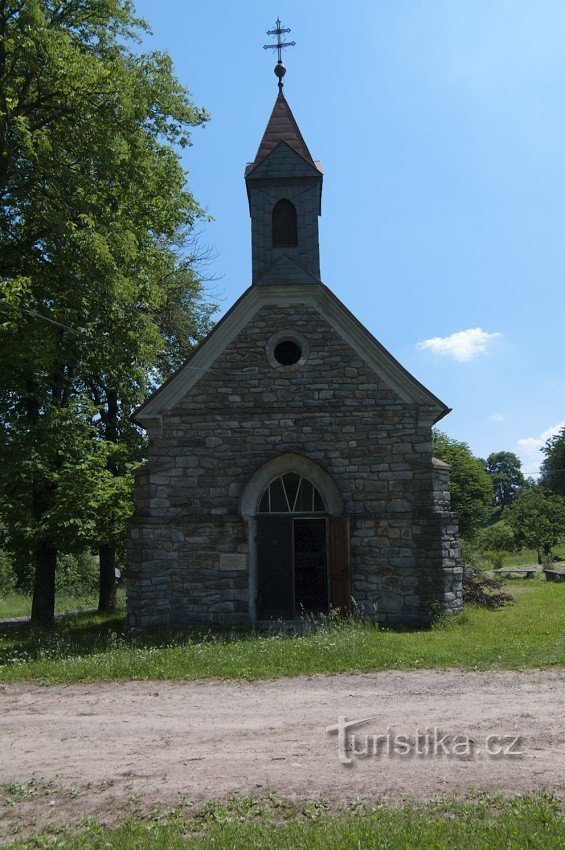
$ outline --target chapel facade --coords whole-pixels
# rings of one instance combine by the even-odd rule
[[[229,625],[295,620],[306,614],[356,610],[385,623],[427,624],[439,611],[459,612],[462,596],[457,518],[449,506],[449,466],[432,457],[432,428],[450,409],[403,368],[321,281],[318,231],[323,179],[321,164],[313,159],[283,93],[280,74],[279,93],[256,155],[245,171],[252,237],[252,283],[183,366],[138,409],[134,416],[150,437],[148,462],[136,473],[135,515],[128,531],[127,618],[129,627]]]

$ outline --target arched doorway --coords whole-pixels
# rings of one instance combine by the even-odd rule
[[[327,612],[329,604],[328,524],[326,508],[321,493],[307,477],[291,471],[278,476],[266,487],[259,501],[257,516],[257,611],[259,620],[274,617],[294,618],[302,613],[317,614]]]
[[[342,515],[342,502],[333,480],[318,464],[300,455],[287,454],[274,459],[259,469],[248,483],[242,496],[241,511],[248,522],[250,546],[250,610],[254,620],[293,619],[304,614],[326,613],[330,607],[349,608],[349,539],[347,519]]]

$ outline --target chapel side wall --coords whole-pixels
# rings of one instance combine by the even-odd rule
[[[420,577],[417,592],[420,598],[420,621],[425,622],[430,621],[441,612],[456,614],[462,610],[462,574],[457,514],[451,510],[449,482],[450,466],[432,457],[430,462],[417,464],[415,468],[419,495],[415,504],[414,529],[417,561]]]
[[[422,574],[429,568],[436,578],[430,593],[438,597],[437,575],[445,582],[442,555],[450,549],[449,523],[436,524],[425,542],[430,516],[437,513],[433,495],[434,472],[431,466],[431,411],[405,402],[388,389],[359,357],[316,312],[305,304],[303,309],[271,306],[259,313],[208,372],[153,432],[146,477],[138,490],[138,504],[129,535],[134,567],[131,580],[132,593],[128,623],[141,627],[161,621],[191,624],[238,624],[249,621],[250,583],[247,524],[240,514],[239,498],[250,476],[267,461],[288,452],[306,456],[323,467],[337,484],[351,528],[352,593],[358,608],[387,622],[421,622],[425,613],[421,596],[428,590]],[[306,365],[290,374],[271,368],[264,354],[267,339],[284,327],[306,336],[311,350]],[[428,468],[421,472],[415,464],[428,461]]]
[[[126,624],[128,628],[141,629],[168,624],[170,620],[171,598],[171,578],[174,567],[173,535],[163,522],[165,511],[159,504],[158,490],[162,492],[163,482],[170,480],[170,474],[174,468],[172,463],[157,463],[149,461],[135,472],[134,505],[134,517],[128,524],[126,542],[127,569],[125,575],[126,595]]]

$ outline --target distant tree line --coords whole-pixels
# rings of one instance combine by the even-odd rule
[[[513,452],[503,451],[493,453],[484,461],[473,455],[468,445],[453,439],[436,430],[434,437],[434,454],[451,465],[451,488],[452,508],[459,513],[460,531],[465,543],[477,545],[494,566],[501,566],[504,555],[521,548],[534,549],[540,564],[558,543],[565,542],[565,427],[557,435],[548,440],[542,450],[545,456],[538,483],[522,474],[520,459]]]

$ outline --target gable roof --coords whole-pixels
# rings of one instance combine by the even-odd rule
[[[449,412],[450,408],[426,388],[399,363],[323,283],[300,285],[288,283],[284,286],[264,284],[250,286],[235,303],[183,365],[131,415],[141,424],[146,420],[158,417],[172,409],[208,370],[223,351],[253,318],[260,309],[269,305],[309,305],[317,309],[320,314],[374,371],[403,401],[436,408],[435,423]]]
[[[277,146],[280,142],[284,141],[297,153],[313,166],[317,168],[286,99],[281,91],[278,95],[254,160],[249,169],[250,171],[257,167]]]

